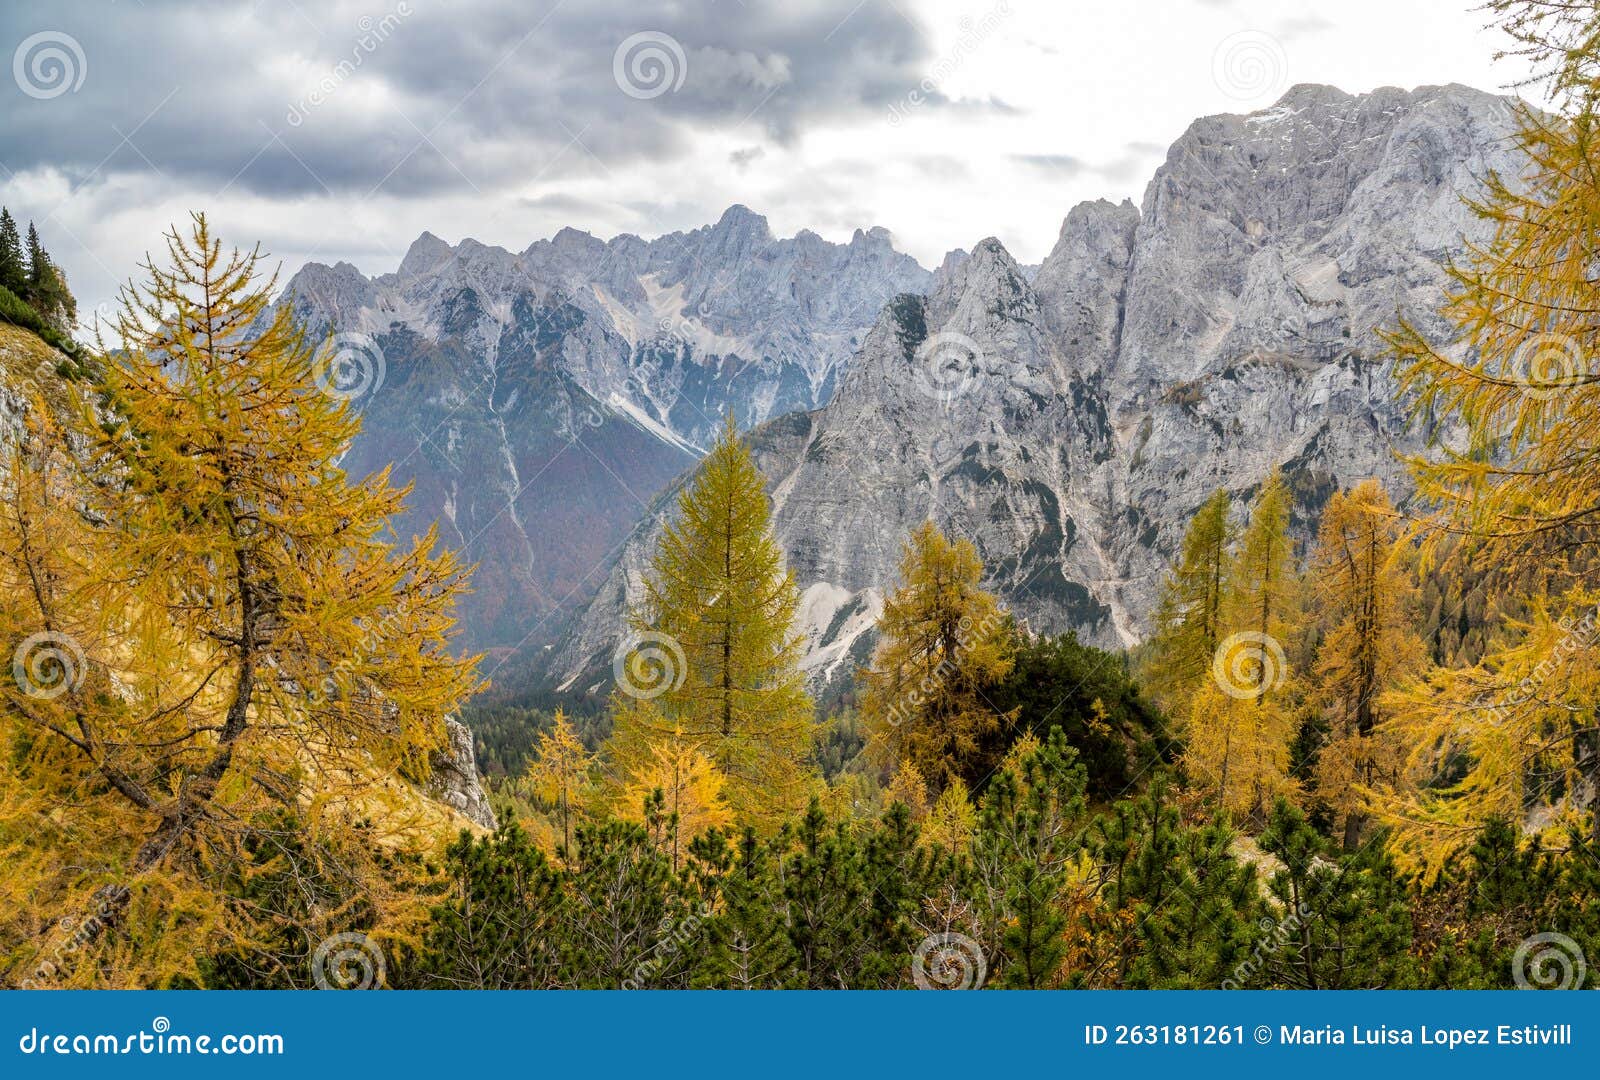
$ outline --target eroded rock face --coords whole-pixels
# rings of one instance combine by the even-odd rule
[[[1053,252],[1031,277],[992,239],[945,261],[928,296],[899,296],[884,309],[830,401],[811,413],[774,422],[751,436],[771,483],[777,534],[806,597],[804,625],[815,683],[835,682],[866,650],[867,612],[893,584],[901,542],[926,517],[977,545],[995,587],[1020,617],[1039,630],[1075,630],[1098,645],[1132,645],[1147,632],[1160,580],[1196,507],[1221,486],[1246,502],[1274,467],[1282,467],[1295,495],[1295,526],[1307,537],[1330,493],[1363,477],[1382,476],[1401,499],[1409,489],[1394,452],[1420,449],[1428,432],[1409,427],[1377,331],[1403,312],[1442,337],[1443,261],[1487,232],[1460,201],[1490,169],[1515,175],[1510,101],[1457,85],[1350,95],[1328,87],[1296,86],[1274,107],[1251,115],[1201,118],[1176,142],[1147,189],[1142,207],[1087,202],[1069,212]],[[626,597],[655,533],[649,523],[636,530],[595,601],[546,659],[548,681],[576,688],[602,670]]]
[[[446,718],[449,741],[448,752],[434,754],[430,795],[456,810],[469,820],[491,831],[497,827],[496,818],[480,781],[476,766],[473,738],[470,731],[454,718]]]

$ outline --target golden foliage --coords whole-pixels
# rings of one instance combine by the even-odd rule
[[[634,632],[657,656],[648,664],[637,650],[627,660],[625,669],[633,685],[618,688],[615,732],[607,751],[624,773],[636,770],[652,757],[651,745],[665,738],[685,739],[714,762],[728,781],[728,799],[739,819],[771,832],[821,790],[820,778],[807,760],[813,741],[813,707],[798,667],[801,643],[792,630],[799,594],[770,530],[770,507],[762,477],[740,439],[731,413],[724,431],[678,499],[678,517],[665,528],[645,579],[645,599],[632,618]]]
[[[1368,794],[1372,787],[1394,783],[1400,775],[1404,749],[1393,740],[1382,694],[1417,675],[1422,663],[1422,646],[1413,629],[1416,590],[1410,550],[1400,537],[1404,528],[1381,484],[1370,478],[1349,491],[1336,493],[1325,508],[1310,569],[1324,634],[1316,665],[1317,697],[1330,731],[1316,758],[1315,785],[1316,795],[1333,810],[1348,848],[1355,848],[1365,824]]]
[[[734,817],[725,795],[726,779],[712,760],[701,751],[695,742],[676,732],[671,736],[651,743],[649,757],[630,772],[620,794],[618,812],[621,817],[654,825],[647,807],[659,796],[660,827],[651,829],[661,850],[668,855],[676,872],[686,852],[689,840],[712,828],[725,828],[733,824]]]
[[[951,542],[929,521],[917,528],[903,549],[899,585],[886,599],[878,623],[880,640],[871,664],[858,675],[864,689],[861,710],[872,752],[886,767],[909,761],[921,775],[939,784],[973,771],[983,739],[1011,719],[991,706],[985,692],[1012,670],[1009,618],[995,597],[978,586],[984,569],[974,546],[966,540]]]
[[[1444,313],[1454,333],[1437,343],[1408,321],[1389,336],[1406,390],[1416,394],[1418,414],[1435,434],[1462,431],[1460,442],[1437,440],[1432,455],[1411,462],[1422,496],[1435,510],[1423,528],[1429,557],[1457,552],[1495,569],[1498,607],[1525,615],[1507,623],[1503,640],[1487,643],[1481,662],[1463,670],[1432,670],[1421,684],[1387,698],[1394,738],[1407,748],[1408,776],[1380,794],[1383,815],[1395,829],[1395,849],[1406,863],[1433,872],[1463,846],[1475,825],[1499,814],[1543,830],[1577,820],[1587,800],[1590,829],[1600,839],[1600,735],[1594,619],[1600,551],[1600,292],[1594,277],[1600,205],[1600,50],[1600,15],[1590,6],[1527,0],[1492,0],[1490,6],[1562,108],[1553,114],[1520,107],[1517,143],[1526,165],[1518,178],[1489,177],[1473,208],[1495,231],[1454,268]]]
[[[288,304],[264,317],[273,282],[259,276],[256,253],[227,255],[198,214],[188,236],[170,235],[167,265],[147,264],[147,282],[125,288],[116,329],[122,345],[106,354],[104,381],[60,418],[38,402],[0,471],[0,639],[16,652],[21,678],[0,688],[0,733],[11,765],[0,776],[0,845],[26,853],[8,870],[7,888],[27,890],[32,910],[16,916],[4,943],[9,964],[33,964],[39,924],[71,917],[121,924],[128,933],[90,937],[99,961],[78,966],[83,978],[106,985],[154,985],[197,976],[199,957],[253,937],[255,914],[221,894],[228,877],[289,858],[287,840],[261,823],[289,816],[299,823],[295,847],[375,851],[435,833],[445,818],[417,796],[432,754],[445,746],[444,717],[478,686],[473,663],[451,657],[446,647],[464,574],[453,554],[434,552],[432,536],[398,549],[385,535],[405,496],[382,474],[351,484],[336,465],[360,421],[347,405],[317,391],[314,350],[291,321]],[[379,897],[395,891],[373,880],[367,892]]]

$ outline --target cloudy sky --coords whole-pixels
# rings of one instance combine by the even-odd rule
[[[351,261],[367,273],[389,272],[421,230],[518,249],[569,224],[607,237],[625,231],[647,236],[712,222],[734,201],[763,212],[783,236],[804,227],[841,240],[856,226],[885,225],[924,264],[994,234],[1023,262],[1043,257],[1070,205],[1087,197],[1138,198],[1169,143],[1198,115],[1263,108],[1295,82],[1330,83],[1350,91],[1454,81],[1499,90],[1520,72],[1491,58],[1501,42],[1469,0],[1131,0],[1117,5],[1041,0],[730,0],[649,3],[584,0],[8,0],[0,10],[0,46],[12,57],[11,80],[0,79],[0,202],[37,224],[87,311],[110,296],[169,224],[203,208],[231,242],[260,243],[291,271],[306,261]]]

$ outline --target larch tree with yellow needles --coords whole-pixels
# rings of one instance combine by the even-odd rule
[[[40,814],[100,845],[97,874],[44,884],[80,909],[111,881],[121,892],[106,921],[164,920],[174,903],[194,914],[153,935],[106,935],[189,952],[188,971],[163,970],[170,956],[117,975],[124,984],[191,976],[200,941],[248,931],[248,916],[225,911],[215,885],[248,864],[310,858],[304,852],[400,843],[437,812],[412,796],[446,742],[445,717],[479,686],[474,661],[449,654],[454,602],[466,585],[462,566],[429,535],[404,546],[388,535],[406,494],[381,473],[353,483],[336,464],[360,425],[355,411],[317,386],[317,349],[292,321],[289,304],[267,314],[275,279],[260,274],[258,252],[225,252],[200,214],[186,233],[169,235],[165,262],[148,261],[144,283],[125,287],[103,378],[77,438],[56,439],[49,471],[7,470],[0,535],[5,630],[12,641],[51,641],[73,670],[42,664],[46,687],[24,677],[2,688],[7,733],[25,765],[6,784],[30,790]],[[278,824],[288,817],[300,824],[291,844]],[[348,844],[353,822],[363,822],[361,844]]]
[[[1518,144],[1525,162],[1521,177],[1490,176],[1472,208],[1495,228],[1491,241],[1472,247],[1453,273],[1444,313],[1455,333],[1437,342],[1409,322],[1390,335],[1406,389],[1417,394],[1417,409],[1440,433],[1458,427],[1465,440],[1436,446],[1434,455],[1412,462],[1421,495],[1435,508],[1425,552],[1464,551],[1495,566],[1500,594],[1525,615],[1512,622],[1503,641],[1469,669],[1432,671],[1424,684],[1396,704],[1416,783],[1389,798],[1383,809],[1406,860],[1434,872],[1492,816],[1554,829],[1576,824],[1600,841],[1600,638],[1594,630],[1600,584],[1600,287],[1595,278],[1600,191],[1600,15],[1592,5],[1497,0],[1490,4],[1558,106],[1553,113],[1520,106]]]
[[[1334,494],[1324,510],[1309,570],[1324,631],[1315,671],[1317,697],[1329,734],[1316,756],[1314,793],[1333,810],[1347,850],[1355,850],[1368,823],[1368,806],[1372,789],[1398,783],[1405,758],[1386,723],[1390,716],[1383,694],[1418,674],[1424,649],[1414,629],[1416,590],[1403,525],[1380,482],[1369,478],[1347,491]]]
[[[1226,597],[1232,574],[1231,547],[1235,535],[1230,522],[1230,496],[1225,490],[1218,490],[1198,509],[1185,534],[1177,561],[1163,584],[1142,679],[1154,697],[1170,714],[1186,716],[1192,696],[1211,672],[1217,649],[1225,633]]]
[[[560,824],[563,848],[569,859],[575,851],[573,847],[573,823],[580,810],[573,803],[585,786],[597,757],[584,746],[575,728],[563,710],[558,708],[554,714],[550,731],[541,733],[525,777],[536,797],[554,809]]]
[[[1213,793],[1224,810],[1263,819],[1277,797],[1295,793],[1289,774],[1290,745],[1295,733],[1294,678],[1288,659],[1302,630],[1302,586],[1289,529],[1290,495],[1277,471],[1264,484],[1231,561],[1219,604],[1225,636],[1216,644],[1208,673],[1193,694],[1189,708],[1184,759],[1192,783]]]
[[[733,824],[733,815],[725,797],[725,778],[714,762],[691,741],[677,733],[651,742],[649,759],[636,766],[623,785],[619,809],[621,817],[649,824],[659,848],[668,856],[674,873],[681,867],[690,841],[711,828],[727,828]],[[659,822],[651,822],[652,815],[660,818]],[[646,807],[656,807],[655,815]]]
[[[949,539],[930,521],[915,530],[903,549],[898,586],[886,599],[878,622],[879,644],[870,666],[860,673],[863,695],[861,708],[871,750],[887,770],[908,763],[939,790],[959,776],[982,779],[977,770],[985,740],[1012,719],[989,700],[995,685],[1012,671],[1011,620],[995,596],[980,587],[984,567],[971,541]]]
[[[1221,602],[1223,636],[1214,651],[1210,669],[1190,699],[1184,760],[1191,782],[1213,793],[1224,810],[1263,821],[1276,797],[1296,794],[1290,774],[1290,745],[1294,737],[1294,676],[1290,669],[1290,647],[1302,631],[1301,577],[1294,563],[1294,548],[1290,533],[1290,493],[1276,471],[1263,484],[1230,564]]]
[[[771,530],[771,508],[762,476],[741,439],[731,412],[723,431],[678,499],[677,516],[664,530],[645,577],[645,596],[631,618],[635,642],[625,652],[609,755],[624,775],[649,764],[655,743],[674,738],[701,750],[726,777],[728,801],[739,820],[772,832],[819,791],[820,776],[809,760],[815,723],[800,669],[801,641],[792,628],[800,595]]]

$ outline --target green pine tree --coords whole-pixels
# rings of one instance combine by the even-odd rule
[[[420,987],[439,989],[548,989],[563,985],[561,941],[567,917],[563,877],[515,821],[508,821],[493,834],[477,839],[464,830],[446,850],[444,868],[453,885],[447,899],[432,910],[415,979]]]
[[[1084,849],[1086,836],[1086,772],[1058,726],[1041,742],[1033,741],[1013,756],[992,780],[980,810],[978,831],[972,846],[974,905],[987,932],[983,944],[998,984],[1011,988],[1046,988],[1061,985],[1067,949],[1064,936],[1068,923],[1061,904],[1070,874]]]
[[[1279,921],[1271,934],[1275,947],[1264,952],[1257,984],[1298,989],[1410,988],[1419,978],[1409,953],[1412,940],[1412,917],[1405,890],[1380,844],[1368,844],[1356,853],[1335,858],[1326,842],[1296,807],[1281,798],[1275,805],[1267,828],[1259,840],[1262,850],[1278,858],[1285,866],[1268,880],[1268,892]]]
[[[76,303],[66,285],[65,277],[44,249],[35,226],[30,222],[27,233],[27,275],[22,287],[21,297],[31,306],[56,330],[62,332],[69,330],[76,317]]]
[[[6,208],[0,208],[0,286],[21,298],[26,291],[28,273],[19,232],[15,221]]]
[[[770,849],[747,827],[735,845],[722,830],[711,830],[691,842],[690,855],[702,881],[702,896],[718,899],[716,914],[710,919],[694,974],[695,987],[713,989],[785,989],[799,985],[796,955],[784,916],[783,883],[775,871]]]
[[[847,824],[831,824],[818,801],[814,799],[793,834],[793,851],[782,860],[783,896],[791,944],[797,957],[797,986],[807,989],[848,989],[860,968],[864,942],[863,923],[868,902],[868,886],[862,873],[859,850]]]
[[[1234,859],[1231,849],[1235,834],[1223,824],[1216,822],[1202,826],[1182,828],[1168,835],[1175,841],[1175,857],[1165,865],[1164,900],[1158,905],[1145,905],[1138,921],[1139,953],[1131,967],[1127,986],[1138,988],[1175,989],[1211,989],[1224,986],[1249,953],[1251,940],[1260,932],[1255,919],[1260,910],[1259,887],[1253,868]]]

